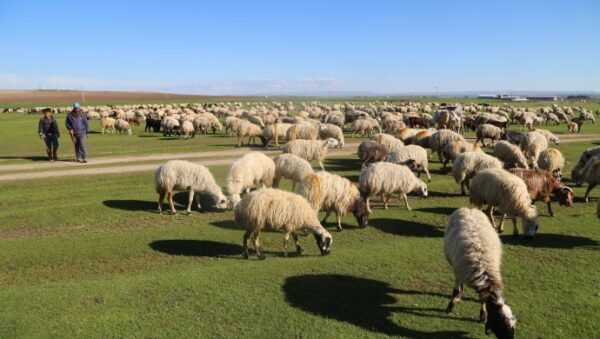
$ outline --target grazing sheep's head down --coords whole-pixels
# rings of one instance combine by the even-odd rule
[[[401,164],[407,167],[412,171],[417,171],[419,167],[415,159],[409,159],[405,161],[400,163]]]
[[[360,228],[362,228],[366,227],[368,223],[368,219],[370,212],[365,200],[361,197],[362,198],[358,198],[355,204],[353,209],[353,213],[355,217]]]
[[[332,242],[333,242],[332,237],[326,230],[322,229],[323,230],[319,233],[314,233],[314,236],[316,240],[318,248],[323,256],[326,255],[330,254]]]
[[[426,198],[428,195],[428,189],[426,184],[422,182],[419,182],[415,187],[413,190],[413,192],[420,194],[423,198]]]
[[[335,148],[335,147],[339,146],[339,142],[336,139],[332,138],[327,138],[325,141],[326,145],[331,148]]]
[[[229,201],[225,195],[221,194],[218,198],[217,202],[216,203],[216,207],[219,209],[225,209],[228,207],[229,203]]]
[[[513,314],[511,308],[500,299],[500,302],[492,300],[486,302],[486,307],[488,314],[485,326],[485,333],[488,334],[494,333],[497,338],[505,338],[510,339],[514,338],[517,318]]]
[[[241,198],[239,194],[234,194],[229,197],[228,202],[227,204],[229,208],[233,208],[240,202]]]
[[[565,186],[561,188],[560,192],[556,193],[559,200],[559,205],[569,207],[571,207],[573,204],[574,193],[570,187]]]
[[[537,217],[529,219],[523,219],[524,229],[524,234],[526,238],[533,239],[536,234],[539,227]]]

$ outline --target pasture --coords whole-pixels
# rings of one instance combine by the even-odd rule
[[[430,164],[429,198],[408,196],[413,211],[407,211],[395,195],[388,210],[383,210],[379,197],[372,198],[372,211],[367,228],[360,230],[351,214],[343,219],[344,232],[336,232],[332,215],[325,225],[334,238],[331,256],[321,257],[312,237],[300,237],[306,253],[283,258],[280,233],[263,233],[261,238],[268,260],[242,260],[242,231],[235,226],[232,211],[211,210],[184,215],[187,193],[176,194],[178,215],[157,214],[152,170],[133,173],[0,181],[0,337],[257,337],[412,337],[485,338],[483,325],[478,323],[479,305],[476,293],[469,289],[453,315],[445,314],[454,279],[443,253],[444,223],[456,207],[471,206],[450,174],[443,174],[435,154]],[[505,298],[518,318],[517,336],[524,338],[597,338],[600,327],[600,224],[594,213],[600,189],[592,191],[590,204],[583,203],[584,187],[575,187],[575,205],[569,209],[553,203],[557,217],[550,218],[544,204],[537,202],[541,227],[534,241],[511,237],[512,225],[509,221],[501,238],[504,245],[502,272]],[[210,165],[210,161],[228,158],[225,152],[234,150],[235,140],[223,133],[200,135],[189,141],[143,132],[143,126],[134,126],[134,135],[99,135],[99,121],[90,121],[93,132],[89,138],[90,159],[166,153],[217,151],[225,153],[203,159],[223,187],[228,165]],[[36,133],[38,115],[0,114],[0,165],[43,163],[43,146]],[[562,151],[568,161],[564,171],[566,178],[583,150],[596,145],[600,124],[586,124],[579,139],[553,146]],[[356,183],[361,165],[355,154],[328,157],[324,168]],[[63,132],[60,154],[63,159],[73,159],[71,143]],[[558,134],[566,132],[565,124],[547,127]],[[346,142],[355,145],[364,138],[352,139],[346,134]],[[64,115],[57,115],[60,127],[64,132]],[[282,189],[291,190],[290,181],[283,179]],[[161,163],[137,158],[136,163]],[[596,113],[600,104],[586,105]],[[90,164],[80,168],[107,166]]]

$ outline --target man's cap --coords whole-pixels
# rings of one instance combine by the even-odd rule
[[[81,106],[79,102],[75,102],[73,105],[74,110],[75,109],[79,109]]]
[[[44,113],[49,112],[51,112],[51,109],[49,108],[45,108],[41,111]]]

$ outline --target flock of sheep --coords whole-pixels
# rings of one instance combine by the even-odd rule
[[[282,153],[272,158],[259,151],[248,152],[232,164],[227,175],[225,194],[205,166],[173,159],[156,169],[155,178],[159,212],[166,196],[172,213],[176,212],[173,202],[173,191],[189,191],[188,214],[195,199],[200,210],[198,193],[210,195],[218,208],[233,208],[235,223],[245,230],[243,238],[243,257],[249,258],[248,242],[252,240],[256,255],[261,259],[265,258],[259,239],[260,233],[268,228],[283,232],[283,252],[287,257],[289,237],[293,238],[297,253],[303,253],[297,235],[312,233],[322,255],[330,254],[333,237],[322,225],[331,213],[335,213],[337,230],[342,231],[340,217],[350,213],[354,215],[360,228],[365,227],[372,212],[370,198],[379,195],[386,210],[392,195],[397,194],[409,210],[408,194],[428,195],[428,185],[419,178],[424,172],[430,182],[429,163],[432,154],[436,153],[444,172],[451,172],[463,195],[469,194],[470,203],[477,208],[460,208],[449,217],[444,238],[444,253],[455,274],[455,284],[448,312],[452,311],[462,296],[465,284],[478,292],[481,302],[481,318],[487,330],[502,338],[514,336],[516,319],[502,297],[501,258],[501,243],[497,233],[502,233],[505,215],[513,221],[513,234],[518,235],[517,218],[523,219],[523,234],[532,239],[539,229],[538,213],[532,201],[541,200],[547,204],[549,215],[554,216],[550,196],[554,195],[561,206],[573,205],[573,190],[562,181],[565,160],[559,149],[548,147],[552,143],[559,144],[559,138],[549,131],[541,128],[543,124],[566,123],[570,132],[578,132],[585,121],[595,123],[594,114],[583,108],[551,106],[527,108],[470,104],[449,106],[436,103],[372,103],[361,105],[350,103],[331,105],[319,103],[251,103],[151,105],[112,107],[88,107],[88,119],[100,119],[103,130],[131,133],[130,124],[145,121],[147,131],[193,138],[196,133],[208,133],[225,128],[226,133],[237,138],[238,147],[260,138],[263,147],[278,146],[285,140]],[[344,177],[325,171],[323,162],[329,148],[345,146],[343,130],[369,138],[360,143],[356,153],[363,164],[357,185]],[[586,202],[591,190],[600,183],[600,146],[584,151],[570,176],[579,186],[587,181]],[[278,188],[283,178],[293,181],[292,193]],[[476,132],[477,140],[471,143],[461,133],[469,129]],[[317,161],[322,171],[315,173],[310,161]],[[497,227],[493,214],[495,209],[502,214]],[[318,218],[319,210],[327,213],[322,222]],[[489,154],[483,151],[487,147],[494,147]],[[600,218],[600,203],[596,212]]]

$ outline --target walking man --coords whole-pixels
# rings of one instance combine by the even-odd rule
[[[42,111],[44,116],[39,120],[38,126],[38,130],[39,136],[44,142],[46,146],[46,151],[48,156],[48,160],[51,161],[58,160],[57,154],[58,146],[58,139],[60,136],[58,125],[56,121],[53,116],[50,108],[46,108]]]
[[[86,114],[82,111],[80,104],[77,102],[73,104],[73,110],[67,115],[65,124],[70,133],[73,142],[75,146],[76,157],[78,162],[83,163],[87,163],[87,154],[86,141],[89,131],[87,118]]]

